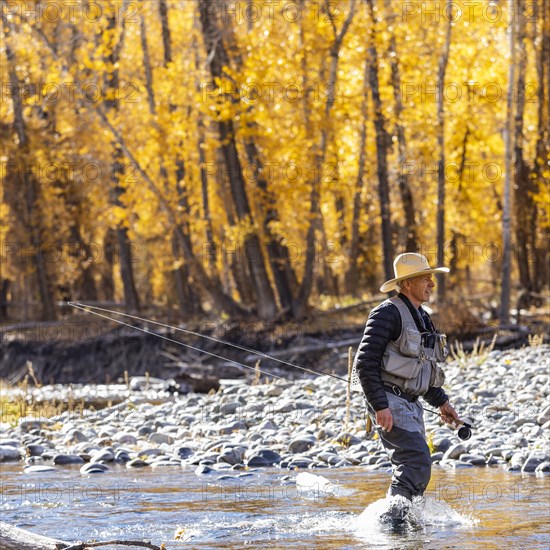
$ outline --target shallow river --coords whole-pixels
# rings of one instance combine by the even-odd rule
[[[369,548],[388,549],[509,548],[550,549],[550,477],[523,476],[496,469],[471,468],[453,471],[435,467],[424,505],[420,507],[421,525],[400,535],[378,528],[375,519],[377,505],[372,506],[358,519],[367,506],[384,497],[390,473],[371,473],[358,468],[313,470],[331,481],[329,485],[313,485],[310,489],[298,488],[294,482],[297,473],[272,469],[253,472],[230,471],[230,478],[219,480],[220,473],[198,476],[191,470],[172,468],[132,470],[114,467],[109,473],[83,477],[77,468],[67,467],[56,472],[24,474],[20,464],[1,464],[0,469],[1,496],[0,514],[1,520],[38,533],[65,540],[147,539],[170,550],[181,548],[220,549],[342,549]]]

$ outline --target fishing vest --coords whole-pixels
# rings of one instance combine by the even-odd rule
[[[397,387],[405,393],[415,395],[424,395],[430,387],[441,387],[445,382],[445,373],[437,363],[445,360],[448,353],[446,346],[446,336],[436,331],[428,333],[435,347],[426,347],[421,333],[418,329],[411,313],[405,302],[398,297],[393,297],[386,300],[397,307],[400,315],[402,328],[400,336],[397,340],[389,342],[383,355],[382,362],[381,377],[384,384]]]

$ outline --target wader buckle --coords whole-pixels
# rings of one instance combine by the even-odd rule
[[[393,393],[397,396],[401,396],[402,393],[400,388],[398,386],[394,385],[391,386]]]

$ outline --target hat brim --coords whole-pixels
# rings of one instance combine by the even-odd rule
[[[391,292],[397,288],[397,283],[404,280],[416,277],[422,275],[434,273],[447,273],[451,270],[446,267],[439,267],[437,268],[422,270],[400,277],[388,280],[380,287],[380,291],[383,293]]]

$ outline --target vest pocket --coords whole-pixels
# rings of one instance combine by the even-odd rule
[[[424,395],[430,387],[432,369],[430,361],[423,361],[419,360],[418,365],[419,374],[416,377],[405,381],[402,389],[407,393],[415,395]]]
[[[401,356],[397,354],[393,354],[384,357],[384,370],[390,374],[403,379],[410,379],[418,377],[421,371],[422,365],[422,361],[419,359],[415,360],[408,357]]]
[[[405,326],[402,332],[400,344],[399,345],[399,349],[402,354],[409,357],[418,357],[420,354],[422,343],[422,338],[420,333],[416,327],[409,326]]]

